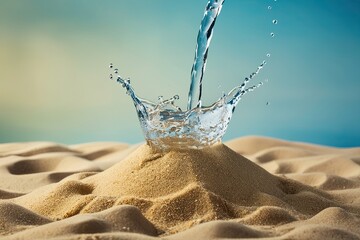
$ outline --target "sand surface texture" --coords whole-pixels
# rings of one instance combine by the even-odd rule
[[[242,239],[246,238],[277,239],[360,239],[360,148],[340,149],[259,137],[244,137],[203,150],[173,151],[165,154],[153,152],[147,145],[130,145],[118,143],[94,143],[66,146],[53,143],[39,142],[0,144],[0,239],[195,239]]]

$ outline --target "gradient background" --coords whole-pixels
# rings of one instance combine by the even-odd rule
[[[110,62],[117,66],[123,76],[130,76],[136,92],[142,97],[155,100],[160,94],[167,98],[179,93],[182,107],[186,102],[196,37],[206,1],[135,0],[102,1],[88,0],[1,0],[0,5],[0,142],[37,141],[53,141],[67,144],[96,141],[119,141],[133,143],[143,141],[142,133],[131,101],[120,86],[108,79]],[[360,146],[360,0],[354,0],[261,0],[227,0],[216,25],[204,81],[204,102],[208,105],[218,98],[222,91],[228,91],[254,70],[269,52],[271,56],[265,69],[256,79],[254,83],[268,78],[269,82],[260,89],[246,96],[239,104],[224,140],[246,135],[260,135],[337,146]],[[278,25],[271,24],[272,18],[279,21]],[[269,32],[273,32],[277,35],[272,39]],[[266,9],[271,4],[272,10]]]

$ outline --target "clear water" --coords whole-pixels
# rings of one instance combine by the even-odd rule
[[[222,96],[214,103],[210,106],[201,106],[202,81],[206,64],[209,47],[215,23],[225,0],[209,0],[206,6],[197,39],[194,62],[191,71],[191,82],[188,97],[188,102],[186,110],[182,110],[176,103],[179,98],[178,94],[169,99],[164,100],[162,96],[158,97],[158,102],[154,102],[140,98],[135,92],[130,83],[130,79],[121,77],[117,68],[114,68],[112,63],[109,67],[114,71],[110,75],[110,79],[116,78],[117,82],[121,84],[133,101],[146,140],[149,145],[156,149],[164,151],[174,149],[203,148],[214,144],[220,142],[225,133],[234,111],[237,105],[244,95],[254,90],[262,85],[262,82],[249,87],[247,85],[261,70],[265,66],[266,62],[264,61],[239,85],[233,88],[229,93]],[[271,33],[272,38],[275,33]],[[270,57],[269,53],[266,57]]]
[[[189,110],[195,107],[201,107],[202,81],[205,70],[208,54],[208,52],[213,33],[213,31],[217,18],[220,13],[224,0],[209,0],[206,6],[205,11],[200,27],[197,38],[197,43],[195,53],[194,61],[191,72],[191,81],[190,88],[188,96],[188,102],[187,109]]]

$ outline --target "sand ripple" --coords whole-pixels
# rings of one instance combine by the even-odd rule
[[[166,154],[155,153],[145,145],[139,147],[118,143],[92,143],[68,146],[44,142],[0,144],[0,235],[5,239],[200,239],[236,239],[249,238],[272,239],[360,239],[360,148],[343,149],[257,137],[244,137],[229,142],[225,145],[218,145],[202,151],[193,151],[170,152]]]

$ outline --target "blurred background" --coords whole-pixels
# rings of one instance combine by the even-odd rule
[[[152,100],[161,95],[167,98],[179,93],[181,106],[185,107],[190,81],[190,75],[199,24],[203,15],[206,0],[152,0],[99,0],[1,0],[0,5],[0,142],[39,141],[52,141],[69,144],[98,141],[116,141],[134,143],[144,141],[132,102],[121,87],[108,77],[110,73],[109,64],[114,63],[123,77],[130,77],[138,96]],[[343,147],[360,146],[360,0],[354,0],[240,0],[227,0],[217,21],[210,50],[204,81],[204,104],[209,105],[241,82],[265,59],[268,63],[263,71],[254,79],[254,83],[268,79],[267,83],[259,89],[245,96],[238,106],[224,140],[249,135],[259,135]],[[275,18],[279,24],[271,23]],[[276,34],[272,39],[270,32]]]

